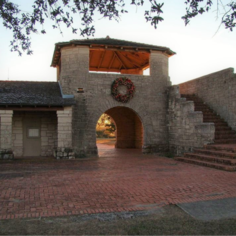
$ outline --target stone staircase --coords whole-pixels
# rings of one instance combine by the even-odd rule
[[[195,149],[193,153],[185,153],[183,157],[177,157],[176,160],[182,161],[194,164],[201,165],[218,169],[229,171],[236,171],[236,132],[231,129],[228,125],[219,115],[215,114],[213,110],[204,103],[201,99],[194,95],[180,95],[188,101],[193,101],[195,106],[195,111],[202,111],[203,115],[203,122],[209,122],[215,124],[215,137],[214,144],[210,144],[201,149]]]

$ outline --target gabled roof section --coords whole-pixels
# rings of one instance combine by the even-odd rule
[[[75,101],[72,94],[69,98],[65,98],[61,91],[60,84],[57,82],[39,82],[17,81],[0,81],[0,106],[49,106],[47,107],[54,106],[61,106],[59,107],[74,105]]]
[[[136,51],[140,51],[141,50],[149,52],[152,51],[159,51],[165,53],[169,56],[176,54],[175,52],[168,48],[154,45],[147,44],[135,42],[123,40],[110,38],[108,35],[106,38],[89,39],[73,40],[72,40],[68,42],[60,42],[55,44],[55,47],[53,56],[51,66],[56,67],[59,61],[60,57],[60,50],[62,47],[69,46],[74,46],[78,45],[83,46],[88,46],[91,48],[102,47],[105,49],[132,49]]]

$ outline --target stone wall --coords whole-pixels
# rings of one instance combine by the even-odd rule
[[[57,118],[55,113],[52,114],[48,113],[46,114],[44,114],[41,118],[41,156],[52,156],[53,154],[53,150],[57,145]]]
[[[168,57],[162,53],[154,52],[150,53],[150,76],[117,74],[101,73],[89,73],[89,47],[70,47],[61,49],[61,68],[60,81],[64,94],[75,94],[76,103],[73,107],[73,148],[77,156],[82,156],[97,155],[96,138],[96,134],[95,130],[97,122],[100,116],[108,110],[115,107],[126,107],[132,109],[138,116],[142,122],[143,130],[143,152],[162,152],[168,149],[167,131],[166,120],[167,98],[166,91],[168,86],[170,86],[170,79],[168,75]],[[111,95],[111,85],[115,79],[121,77],[126,77],[132,80],[136,88],[134,96],[128,103],[121,103],[116,101]],[[77,93],[77,88],[83,88],[85,93]]]
[[[172,86],[169,90],[168,120],[169,138],[169,151],[174,154],[179,156],[186,152],[193,151],[194,148],[198,148],[202,147],[207,144],[213,143],[214,138],[215,128],[213,123],[203,123],[203,116],[202,112],[194,112],[194,103],[191,101],[186,101],[186,99],[180,97],[179,88],[178,86]]]
[[[236,88],[236,74],[234,74],[233,68],[223,70],[186,82],[179,85],[181,95],[182,94],[195,94],[199,97],[227,122],[232,129],[236,130],[236,98],[235,94]]]
[[[24,117],[23,113],[18,112],[14,112],[12,124],[13,125],[12,132],[12,140],[13,148],[15,156],[20,157],[18,156],[23,156],[23,117]]]
[[[19,111],[15,111],[13,116],[12,135],[12,143],[15,156],[22,156],[24,155],[23,144],[24,140],[23,131],[23,127],[24,119],[31,119],[40,118],[41,124],[41,156],[52,156],[54,148],[57,146],[57,121],[56,112],[35,112]]]
[[[0,110],[0,159],[14,159],[14,156],[12,148],[12,121],[13,111],[11,110]]]
[[[135,147],[138,148],[142,148],[143,144],[143,128],[142,123],[137,115],[136,115],[134,119],[135,121]]]
[[[0,148],[3,149],[11,149],[12,147],[12,121],[13,111],[9,110],[0,110]]]
[[[58,135],[57,146],[54,151],[54,157],[56,157],[58,159],[74,159],[75,157],[75,155],[72,148],[72,107],[64,107],[64,110],[61,111],[57,111],[58,126],[57,131],[58,129]]]

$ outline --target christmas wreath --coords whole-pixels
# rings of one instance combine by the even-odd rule
[[[115,100],[117,100],[119,102],[127,103],[133,96],[134,95],[135,87],[131,80],[127,78],[123,77],[119,78],[117,78],[112,84],[111,89],[111,93]],[[127,90],[126,94],[123,95],[119,93],[118,88],[121,84],[122,85],[126,86]]]

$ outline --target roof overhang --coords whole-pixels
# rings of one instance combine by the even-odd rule
[[[149,54],[153,51],[157,51],[162,53],[168,56],[169,57],[174,55],[177,54],[170,49],[166,47],[151,45],[146,44],[114,39],[108,38],[104,38],[100,39],[96,39],[78,40],[72,40],[68,42],[60,42],[55,44],[55,46],[52,61],[50,66],[55,67],[59,64],[61,55],[61,49],[64,47],[69,47],[86,46],[90,48],[90,52],[93,51],[114,51],[118,53],[127,52],[139,54],[141,53],[145,54]]]

